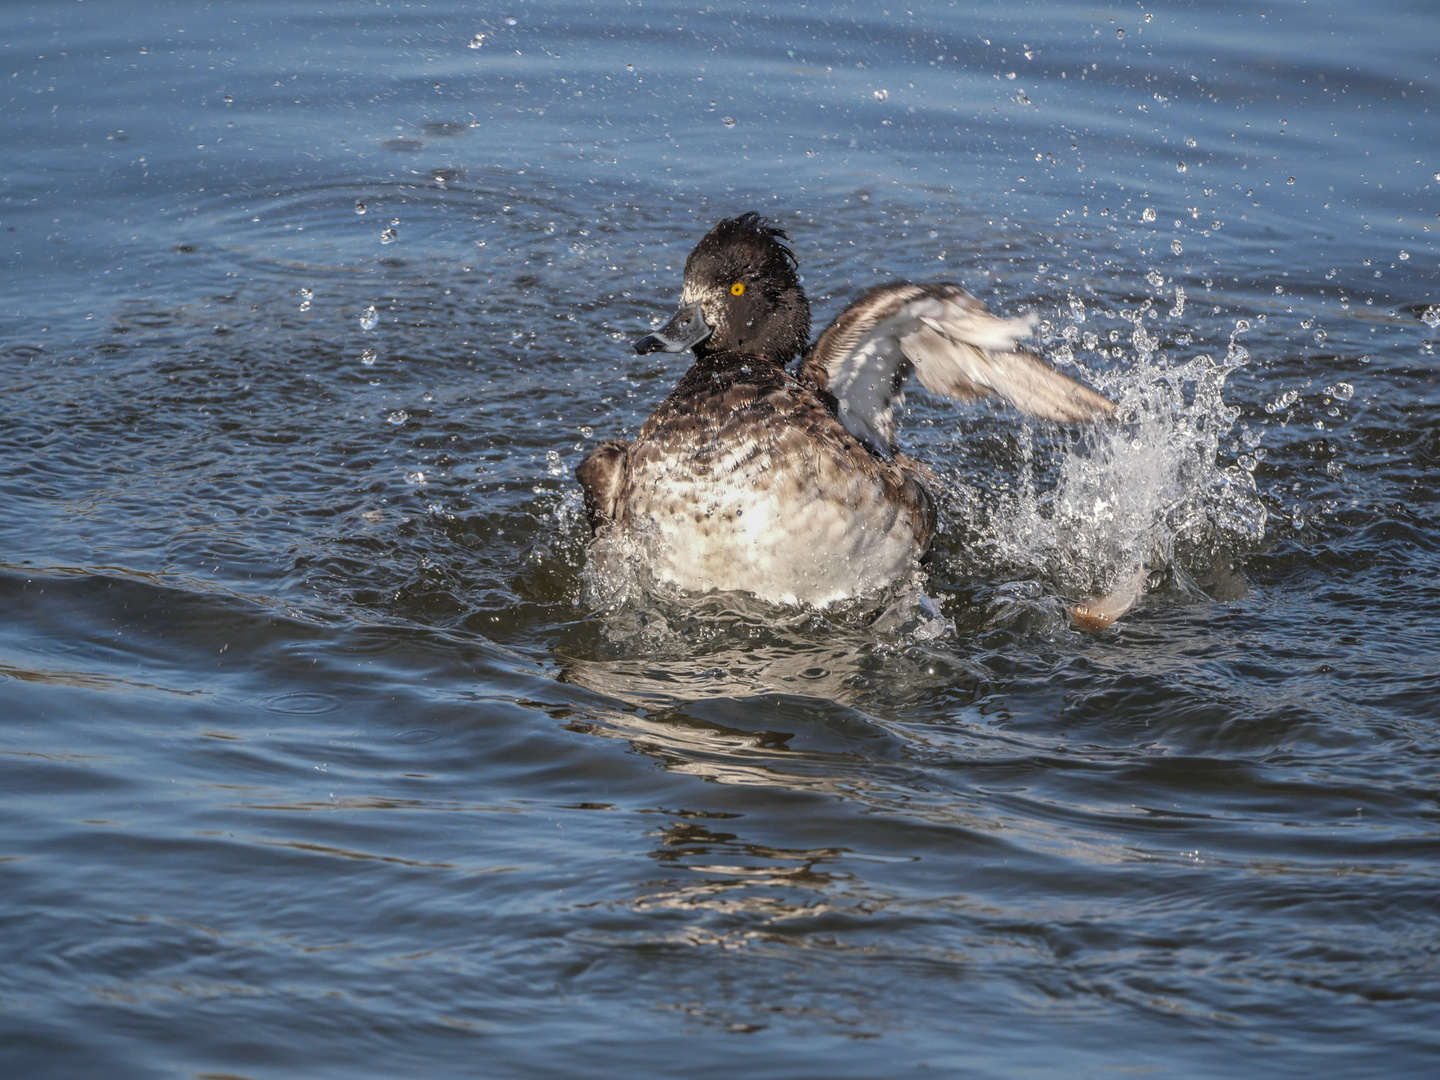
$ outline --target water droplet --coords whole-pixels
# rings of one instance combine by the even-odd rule
[[[1017,92],[1015,100],[1021,104],[1031,104],[1030,99],[1023,89]]]
[[[416,485],[422,485],[426,483],[426,477],[422,470],[406,471],[404,478],[407,484]]]
[[[1142,213],[1141,217],[1143,222],[1152,222],[1156,220],[1156,211],[1151,207],[1146,207]]]
[[[357,199],[354,205],[355,213],[358,215],[363,215],[367,213],[368,208],[366,204],[363,200]]]
[[[1125,32],[1123,28],[1119,28],[1116,32],[1117,39],[1123,39],[1125,35]]]
[[[362,353],[360,358],[363,365],[368,366],[373,366],[376,362],[378,358],[377,350],[373,348],[366,348]]]
[[[483,33],[476,33],[468,44],[468,48],[473,49],[478,49],[482,47],[484,43],[486,35]]]
[[[1422,312],[1421,317],[1422,321],[1429,327],[1434,328],[1440,327],[1440,305],[1433,305],[1428,307]]]
[[[1271,415],[1289,408],[1295,404],[1299,397],[1298,391],[1291,389],[1283,392],[1272,402],[1265,406],[1265,411]]]
[[[301,312],[310,310],[313,295],[313,290],[307,287],[303,287],[299,289],[299,294],[302,299],[299,309]]]
[[[1014,72],[1009,72],[1004,76],[1008,80],[1014,80],[1017,78],[1017,74]]]
[[[1181,173],[1185,173],[1187,169],[1185,162],[1179,161],[1176,165],[1177,172]]]
[[[518,19],[512,15],[508,15],[504,17],[504,21],[507,26],[514,26],[518,24]]]
[[[398,426],[404,424],[409,418],[409,414],[403,410],[398,410],[387,415],[386,419],[388,423]]]
[[[1335,385],[1325,387],[1324,393],[1338,400],[1347,401],[1353,399],[1355,392],[1353,385],[1346,382],[1337,382]]]
[[[378,313],[375,305],[370,305],[361,314],[359,318],[361,328],[366,331],[374,329],[378,322]]]
[[[1153,14],[1147,13],[1144,18],[1144,22],[1148,24],[1153,20]]]
[[[728,127],[735,127],[737,120],[733,117],[727,116],[723,118],[723,124]]]
[[[1068,299],[1068,305],[1072,319],[1077,323],[1081,323],[1085,321],[1086,317],[1086,310],[1084,302],[1078,297],[1071,294]]]
[[[1183,253],[1184,248],[1182,242],[1178,239],[1176,239],[1171,242],[1170,248],[1173,254],[1178,256]]]
[[[565,470],[560,454],[557,451],[551,450],[546,452],[547,472],[552,476],[559,476],[564,474]]]
[[[594,431],[592,427],[588,425],[579,427],[579,432],[583,438],[589,438],[593,437]]]
[[[384,246],[395,242],[398,238],[398,231],[392,227],[387,227],[381,234],[380,241]]]
[[[1185,292],[1182,286],[1176,284],[1175,291],[1175,300],[1174,304],[1168,313],[1170,318],[1179,318],[1183,316],[1186,298]]]
[[[1158,271],[1152,269],[1146,276],[1145,280],[1155,289],[1161,289],[1164,284],[1164,278]]]
[[[1408,260],[1410,258],[1410,254],[1406,250],[1401,250],[1398,257],[1402,261]]]
[[[1294,185],[1296,181],[1294,176],[1290,176],[1286,182],[1287,186]]]

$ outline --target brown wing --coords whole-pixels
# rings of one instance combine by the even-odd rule
[[[581,485],[592,534],[614,519],[617,501],[628,473],[628,455],[631,443],[611,440],[603,443],[590,452],[577,467],[576,474]]]
[[[902,400],[903,381],[913,371],[924,388],[962,401],[995,396],[1038,418],[1065,422],[1112,414],[1113,403],[1017,347],[1017,339],[1029,334],[1034,318],[1001,318],[991,314],[982,303],[956,284],[890,284],[872,289],[844,311],[823,333],[801,366],[801,377],[833,394],[839,403],[839,418],[856,437],[887,453],[893,449],[893,407]]]

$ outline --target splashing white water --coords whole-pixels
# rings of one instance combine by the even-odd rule
[[[1239,461],[1226,463],[1221,446],[1239,414],[1222,400],[1225,378],[1250,359],[1237,340],[1249,325],[1238,321],[1223,362],[1204,354],[1172,362],[1143,324],[1148,305],[1119,315],[1133,325],[1132,350],[1113,371],[1096,379],[1097,386],[1118,402],[1118,423],[1099,425],[1066,444],[1042,491],[1034,436],[1024,440],[1021,481],[991,507],[980,538],[999,565],[1048,576],[1062,593],[1076,597],[1123,588],[1140,575],[1189,574],[1264,538],[1267,514],[1251,473]]]

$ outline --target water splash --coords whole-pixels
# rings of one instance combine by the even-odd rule
[[[1121,589],[1145,574],[1154,584],[1170,575],[1184,581],[1228,562],[1229,555],[1264,540],[1267,514],[1251,473],[1240,460],[1226,461],[1221,449],[1239,414],[1222,399],[1226,378],[1250,359],[1238,340],[1249,325],[1238,321],[1222,362],[1205,353],[1182,361],[1168,358],[1144,324],[1150,304],[1119,315],[1132,325],[1131,347],[1115,370],[1096,378],[1097,387],[1117,401],[1119,421],[1061,439],[1058,460],[1042,460],[1042,434],[1032,431],[1022,440],[1020,481],[997,499],[983,512],[978,540],[998,571],[1020,571],[1049,578],[1062,593],[1075,597]]]

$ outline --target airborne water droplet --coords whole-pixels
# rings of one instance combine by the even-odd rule
[[[361,328],[366,331],[374,329],[378,322],[378,313],[375,305],[370,305],[361,314],[359,318]]]
[[[1179,256],[1184,250],[1182,242],[1178,239],[1174,239],[1171,243],[1170,247],[1173,254]]]
[[[1153,207],[1146,207],[1142,213],[1141,217],[1143,222],[1152,222],[1156,220],[1157,215]]]
[[[356,199],[354,206],[356,215],[363,215],[367,212],[368,208],[365,202],[362,200]]]
[[[395,242],[398,238],[398,231],[392,227],[387,227],[381,234],[380,241],[384,246]]]
[[[360,358],[363,365],[368,366],[373,366],[376,362],[378,358],[377,350],[373,348],[366,348],[362,353]]]
[[[386,418],[387,422],[395,426],[403,425],[409,418],[408,412],[402,410],[398,410],[389,414]]]

